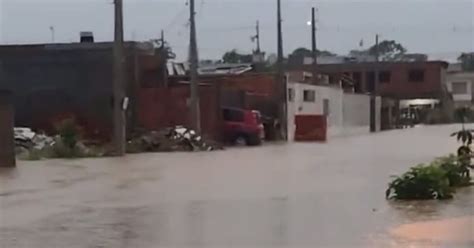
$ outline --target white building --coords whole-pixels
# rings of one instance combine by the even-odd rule
[[[327,116],[327,124],[328,128],[327,133],[328,138],[339,136],[370,133],[370,95],[346,93],[341,89],[337,87],[325,86],[318,86],[302,83],[293,82],[289,81],[288,84],[288,136],[289,140],[294,140],[294,136],[296,128],[295,120],[295,116],[300,115],[323,115]],[[377,113],[381,112],[381,99],[377,97]],[[380,130],[380,114],[377,114],[377,129]]]
[[[463,107],[473,107],[474,83],[474,72],[467,72],[462,70],[461,64],[451,64],[448,69],[446,79],[446,84],[447,90],[453,95],[454,104],[456,108]]]

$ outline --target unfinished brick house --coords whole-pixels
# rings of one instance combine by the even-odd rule
[[[89,134],[105,138],[110,137],[112,123],[113,47],[113,42],[102,42],[98,43],[39,44],[29,45],[8,45],[0,46],[0,81],[4,88],[12,92],[12,98],[15,111],[15,125],[48,131],[54,128],[54,124],[60,119],[69,116],[75,117]],[[127,116],[128,127],[138,126],[137,99],[138,89],[145,87],[153,87],[163,81],[165,77],[165,66],[166,62],[161,55],[159,49],[154,47],[152,43],[124,42],[126,77],[126,91],[131,103]]]

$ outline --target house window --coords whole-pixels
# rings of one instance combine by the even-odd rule
[[[411,82],[422,82],[424,81],[424,77],[425,75],[424,70],[410,70],[408,73],[408,80]]]
[[[330,104],[329,99],[324,99],[323,102],[323,115],[325,116],[329,116],[330,114]]]
[[[313,90],[304,90],[303,93],[303,98],[304,102],[315,102],[315,91]]]
[[[453,82],[452,85],[452,93],[455,94],[466,94],[468,93],[467,84],[466,82]]]
[[[288,91],[288,101],[290,102],[294,102],[295,96],[295,92],[293,88],[289,88]]]
[[[379,82],[382,83],[389,83],[391,80],[391,72],[389,71],[381,71],[379,74]]]

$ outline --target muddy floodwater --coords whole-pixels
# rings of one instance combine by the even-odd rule
[[[50,248],[109,247],[117,248],[194,247],[326,247],[333,248],[366,247],[455,248],[474,247],[474,188],[461,189],[450,201],[392,202],[384,200],[386,187],[391,175],[398,174],[415,164],[430,161],[436,157],[453,152],[458,144],[448,136],[458,125],[428,127],[333,139],[326,144],[303,143],[275,144],[252,148],[235,148],[224,151],[207,153],[170,153],[133,155],[122,158],[20,162],[17,170],[0,170],[0,247]]]

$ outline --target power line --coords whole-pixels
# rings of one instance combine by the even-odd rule
[[[230,27],[214,28],[210,28],[200,29],[200,32],[219,33],[232,32],[239,31],[254,30],[256,26],[252,26],[248,25],[250,26],[238,26]]]
[[[164,30],[167,31],[172,27],[174,27],[176,24],[180,19],[186,12],[187,9],[186,4],[177,12],[177,13],[171,20],[166,26],[165,24]]]

